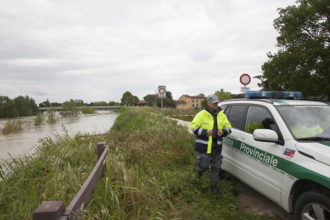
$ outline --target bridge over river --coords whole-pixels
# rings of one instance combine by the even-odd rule
[[[87,106],[90,107],[96,110],[110,110],[119,109],[122,107],[120,106]],[[61,106],[58,106],[54,107],[39,107],[39,109],[42,113],[43,112],[47,111],[52,108],[56,111],[62,111],[63,109],[63,107]],[[86,106],[79,106],[78,109],[80,110],[84,108]]]

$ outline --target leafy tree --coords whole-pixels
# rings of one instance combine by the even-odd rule
[[[297,0],[297,5],[290,6],[279,10],[280,16],[274,20],[274,28],[281,34],[277,39],[277,45],[280,50],[276,53],[267,53],[269,60],[263,64],[262,68],[263,74],[260,78],[262,82],[260,85],[265,89],[278,90],[299,90],[306,96],[315,96],[324,97],[329,100],[330,96],[330,64],[330,34],[330,23],[329,19],[330,13],[330,2],[327,0]]]
[[[121,104],[124,105],[136,106],[138,104],[139,100],[140,99],[136,96],[134,96],[130,93],[132,92],[126,91],[123,95],[121,99]]]
[[[0,96],[0,117],[3,118],[12,118],[20,116],[25,116],[36,115],[39,111],[38,107],[33,99],[28,96],[22,97],[24,96],[19,96],[12,100],[6,96]]]
[[[147,95],[143,98],[145,101],[147,106],[156,106],[157,100],[157,96],[153,94],[149,94]]]
[[[206,108],[207,104],[207,99],[204,99],[201,104],[202,106],[202,108]]]
[[[11,118],[18,117],[19,115],[14,102],[9,97],[5,96],[0,96],[0,118]]]
[[[145,102],[146,100],[146,105],[151,106],[155,106],[156,103],[156,106],[161,107],[161,99],[157,97],[159,96],[157,95],[150,94],[144,97]],[[176,102],[174,101],[172,97],[172,93],[170,91],[166,91],[166,98],[163,99],[163,107],[176,108]]]
[[[75,102],[71,99],[70,101],[67,101],[63,103],[62,108],[61,115],[64,116],[74,116],[78,114],[78,108]]]
[[[62,104],[57,102],[52,102],[51,105],[51,107],[57,107],[62,106]]]
[[[47,100],[39,104],[39,107],[51,107],[51,104],[48,99]]]
[[[108,105],[111,106],[117,106],[121,104],[119,103],[114,101],[110,101]]]
[[[94,106],[107,106],[108,104],[108,103],[104,101],[100,101],[98,102],[91,102],[91,104],[89,105]]]
[[[36,115],[39,110],[38,107],[33,99],[28,96],[22,97],[24,96],[19,96],[14,99],[14,101],[15,105],[18,112],[19,116],[27,116]]]
[[[215,95],[218,96],[218,97],[220,101],[222,100],[226,100],[231,98],[231,94],[230,92],[226,92],[221,88],[220,90],[215,92]]]
[[[84,106],[85,105],[83,101],[84,100],[78,99],[74,100],[72,100],[75,104],[77,106]]]

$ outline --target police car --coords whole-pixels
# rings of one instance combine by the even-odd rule
[[[301,97],[301,92],[247,91],[244,99],[222,101],[219,105],[224,111],[232,125],[232,133],[223,140],[223,160],[222,169],[232,174],[279,205],[288,212],[293,212],[295,219],[306,219],[329,220],[330,216],[330,105],[324,102],[296,100]]]

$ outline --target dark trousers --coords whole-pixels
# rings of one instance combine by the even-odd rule
[[[221,153],[215,152],[210,153],[212,154],[200,153],[197,156],[197,172],[201,174],[202,173],[208,168],[210,168],[210,184],[213,185],[217,185],[220,179],[219,174],[222,162],[221,155]]]

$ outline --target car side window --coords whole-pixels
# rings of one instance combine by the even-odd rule
[[[244,130],[243,127],[243,125],[246,113],[247,105],[232,105],[230,109],[227,114],[229,122],[231,123],[232,127],[237,129]],[[227,106],[227,108],[226,111],[228,108]]]
[[[269,111],[265,108],[260,106],[249,106],[247,114],[246,122],[245,127],[245,131],[251,133],[256,129],[269,129],[273,130],[277,132],[278,130],[277,126],[272,116]]]
[[[224,112],[225,113],[228,105],[221,105],[221,107]]]

